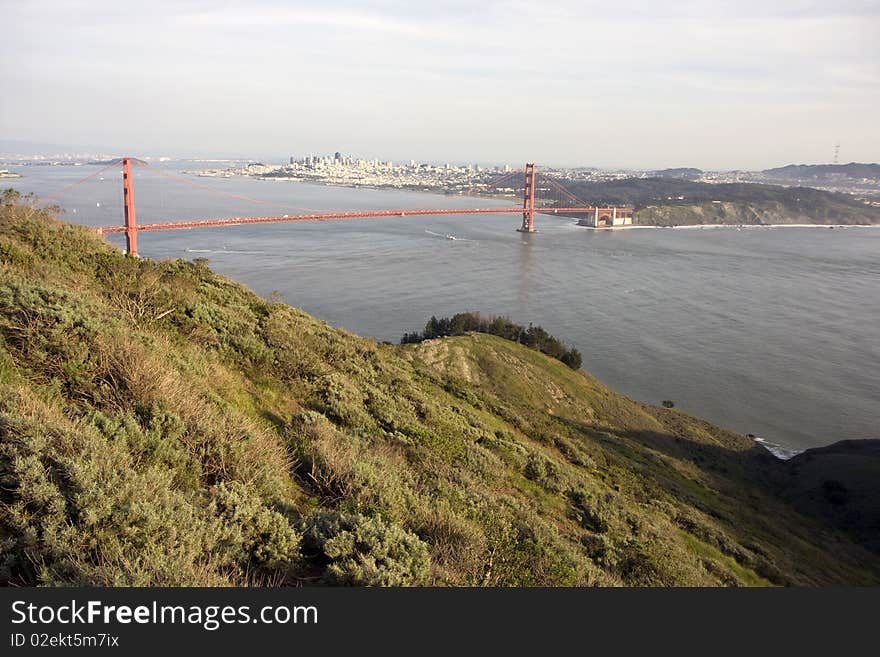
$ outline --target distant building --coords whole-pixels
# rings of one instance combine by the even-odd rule
[[[603,208],[595,207],[592,215],[588,215],[578,222],[582,225],[597,227],[608,227],[632,225],[634,208],[630,207],[611,207]]]

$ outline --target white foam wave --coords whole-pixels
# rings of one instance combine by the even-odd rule
[[[751,436],[753,440],[764,448],[776,457],[782,460],[788,460],[803,452],[805,450],[797,450],[784,447],[776,443],[769,441],[764,438],[756,436]]]

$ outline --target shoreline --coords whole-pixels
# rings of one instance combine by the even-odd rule
[[[521,201],[520,197],[505,195],[487,195],[467,194],[456,192],[450,192],[439,189],[429,189],[390,185],[372,185],[335,183],[283,177],[245,176],[255,180],[285,182],[290,182],[321,187],[330,187],[346,189],[366,189],[382,191],[392,191],[433,195],[443,197],[473,198],[477,199],[509,201],[515,205],[519,205]],[[536,208],[535,212],[540,211]]]
[[[762,447],[775,457],[781,461],[787,461],[804,452],[810,448],[800,449],[794,449],[766,439],[758,436],[747,434],[745,435],[752,440],[758,445]]]

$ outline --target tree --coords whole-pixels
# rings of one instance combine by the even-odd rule
[[[576,349],[572,348],[563,355],[560,360],[569,367],[576,370],[581,368],[582,362],[582,354]]]
[[[582,357],[579,351],[573,348],[569,349],[565,344],[550,334],[540,326],[530,324],[528,328],[515,324],[505,317],[485,317],[476,312],[455,313],[451,318],[439,319],[433,315],[426,324],[423,332],[405,333],[400,340],[401,344],[411,344],[442,337],[464,335],[470,332],[488,333],[509,340],[518,342],[530,348],[541,352],[564,363],[575,370],[581,367]]]

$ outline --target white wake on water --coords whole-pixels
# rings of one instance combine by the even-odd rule
[[[204,253],[227,254],[256,255],[266,255],[265,251],[232,250],[224,249],[215,250],[207,249],[193,249],[187,248],[186,253]]]

